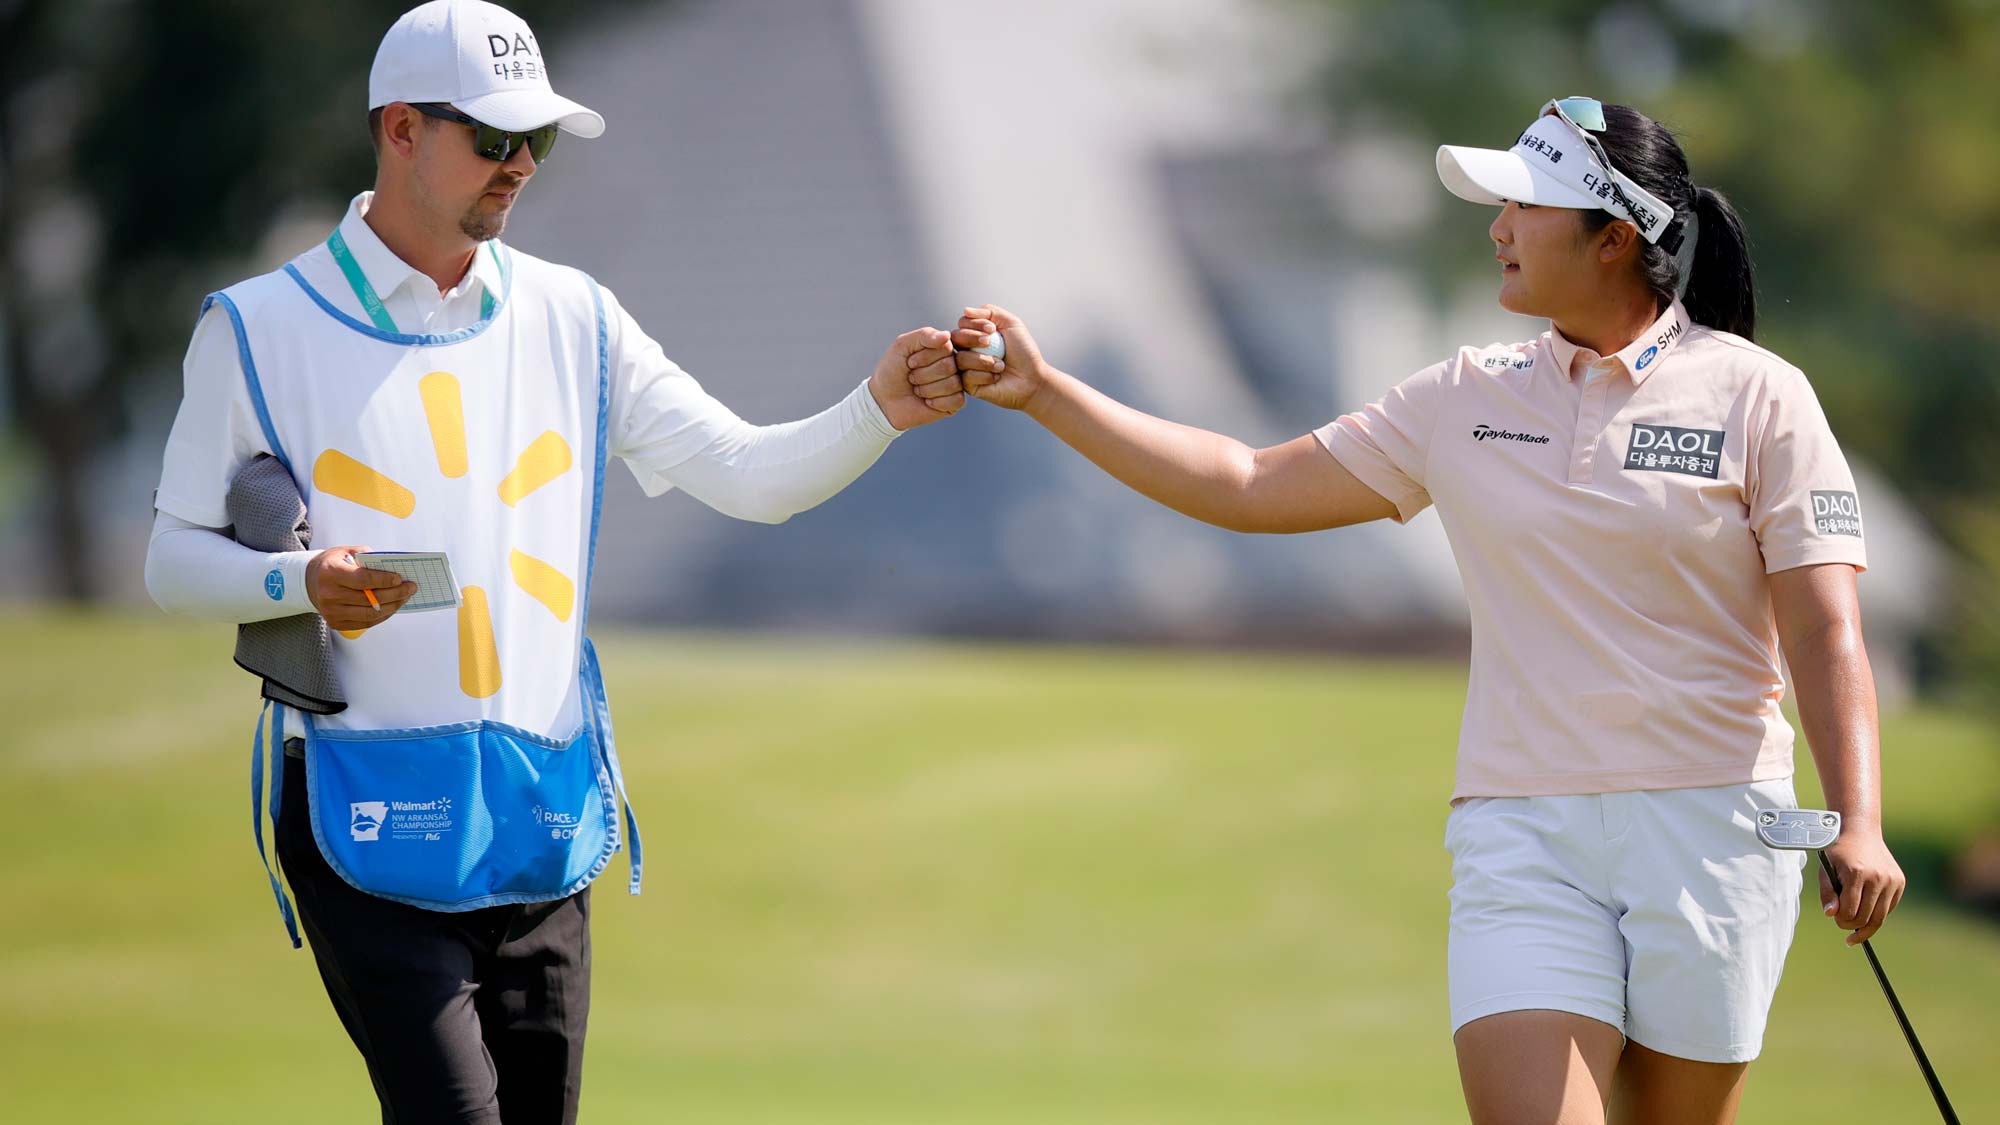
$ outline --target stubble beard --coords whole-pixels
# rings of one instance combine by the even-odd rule
[[[491,211],[484,208],[485,193],[504,188],[510,179],[503,175],[496,178],[459,218],[459,227],[462,233],[478,243],[498,238],[504,230],[513,205],[513,198]]]
[[[460,216],[459,227],[462,233],[475,241],[482,242],[498,238],[504,230],[512,203],[491,211],[484,211],[482,207],[485,195]]]

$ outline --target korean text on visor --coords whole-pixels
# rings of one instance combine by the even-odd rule
[[[1459,197],[1474,202],[1498,204],[1511,200],[1542,205],[1583,209],[1600,208],[1633,224],[1645,239],[1674,254],[1683,240],[1682,229],[1674,226],[1675,210],[1612,166],[1601,153],[1601,147],[1553,101],[1508,151],[1442,145],[1437,156],[1438,171],[1446,187]]]

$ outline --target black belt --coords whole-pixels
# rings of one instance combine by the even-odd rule
[[[300,738],[292,737],[285,739],[283,746],[283,752],[288,757],[304,759],[304,741]]]

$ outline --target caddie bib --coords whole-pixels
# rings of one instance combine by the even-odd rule
[[[609,361],[602,296],[588,276],[487,242],[503,279],[500,296],[487,295],[478,323],[444,335],[399,332],[336,233],[327,246],[371,319],[360,321],[337,308],[293,264],[210,296],[230,317],[252,403],[271,451],[288,467],[305,501],[316,543],[446,553],[463,598],[456,610],[398,613],[367,631],[335,634],[333,664],[350,704],[343,713],[306,718],[306,771],[313,835],[329,864],[353,886],[384,898],[445,912],[566,897],[595,880],[630,833],[631,892],[639,891],[641,863],[637,826],[625,797],[600,670],[585,628],[606,457]],[[259,785],[265,744],[261,719],[253,760],[253,816],[262,853]],[[272,815],[278,810],[282,715],[271,725]],[[290,927],[290,908],[273,876],[272,885]]]

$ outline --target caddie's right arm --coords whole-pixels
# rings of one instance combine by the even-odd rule
[[[356,568],[346,556],[364,548],[341,546],[315,551],[267,552],[244,547],[228,535],[227,493],[235,474],[259,453],[268,452],[242,373],[232,328],[219,305],[201,317],[184,361],[184,395],[166,446],[159,489],[155,495],[156,517],[145,564],[145,583],[156,604],[170,613],[239,624],[320,611],[333,627],[352,631],[381,623],[414,594],[417,587],[390,573]],[[369,602],[363,588],[374,588],[379,608]]]

